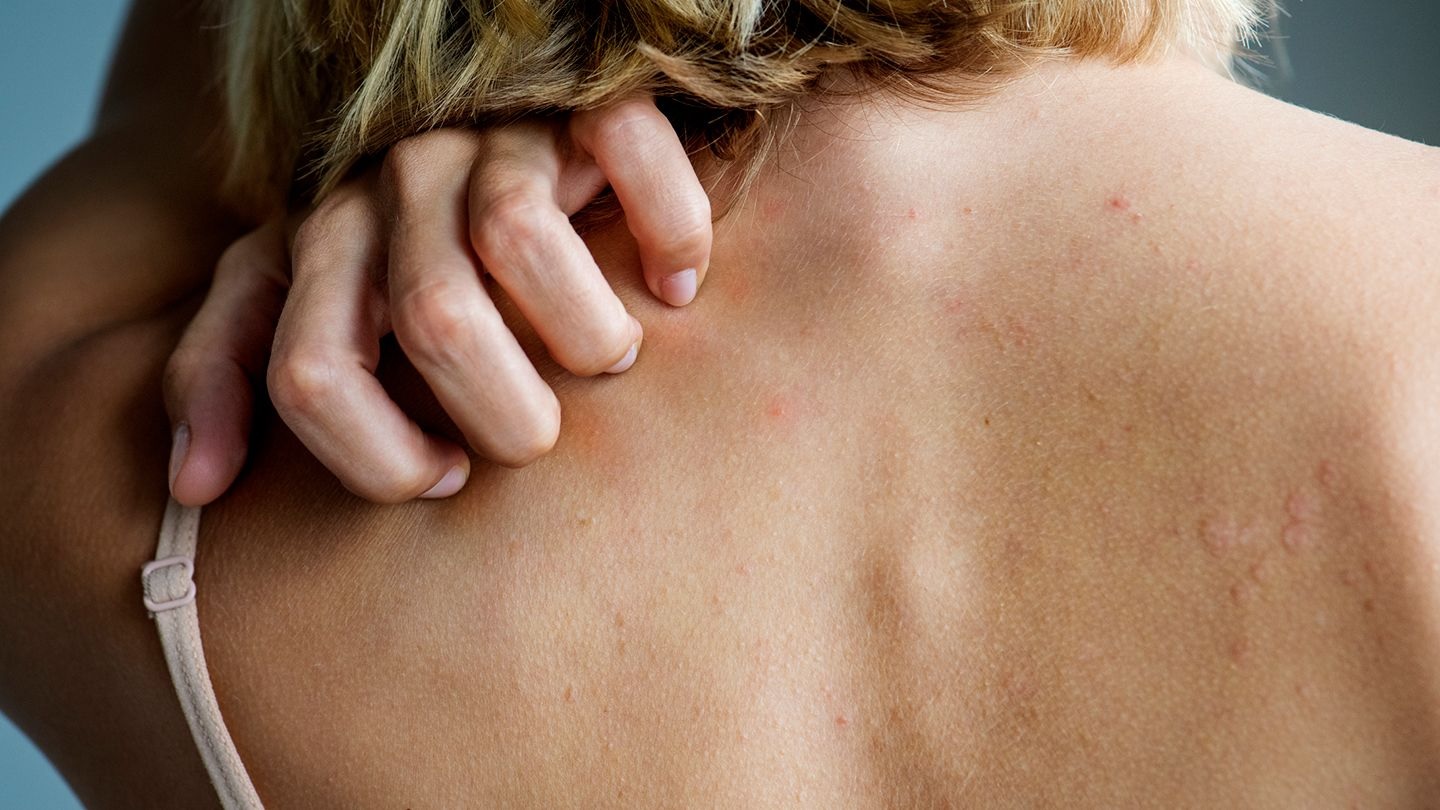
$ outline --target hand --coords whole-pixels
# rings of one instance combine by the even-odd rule
[[[653,294],[676,307],[690,303],[705,276],[711,242],[710,203],[675,132],[650,99],[643,98],[572,116],[562,123],[525,122],[488,131],[438,130],[398,142],[377,170],[351,180],[326,197],[303,221],[288,252],[281,225],[268,225],[239,240],[220,260],[209,295],[175,351],[166,372],[166,402],[176,434],[171,464],[171,493],[184,504],[203,505],[220,496],[238,476],[246,455],[255,388],[266,365],[271,398],[280,416],[310,450],[354,493],[379,503],[451,496],[463,486],[471,468],[465,449],[424,431],[393,402],[374,377],[381,338],[392,329],[405,353],[477,453],[507,466],[525,465],[551,449],[559,431],[559,404],[510,333],[481,283],[482,266],[500,284],[561,366],[576,374],[620,373],[634,364],[642,331],[610,288],[568,219],[608,186],[614,190],[639,248],[646,283]]]

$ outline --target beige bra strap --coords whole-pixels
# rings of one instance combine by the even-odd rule
[[[227,810],[259,810],[262,805],[225,726],[210,680],[202,648],[198,615],[195,601],[194,558],[197,545],[200,509],[184,506],[171,499],[166,510],[159,538],[156,559],[143,567],[141,574],[145,606],[156,623],[171,677],[191,732],[222,805]]]

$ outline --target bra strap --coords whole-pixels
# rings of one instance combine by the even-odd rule
[[[167,506],[160,533],[155,560],[145,564],[141,572],[144,605],[156,623],[167,664],[189,728],[223,807],[227,810],[261,810],[262,805],[224,723],[209,675],[203,652],[195,596],[194,563],[201,509],[183,506],[171,498]]]

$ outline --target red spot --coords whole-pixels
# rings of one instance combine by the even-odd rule
[[[1374,598],[1366,598],[1362,604],[1362,608],[1365,613],[1374,613],[1376,609],[1376,604]]]
[[[749,300],[752,290],[752,282],[744,273],[736,273],[727,275],[727,281],[724,288],[728,298],[733,304],[742,304]]]
[[[1249,658],[1250,652],[1250,645],[1248,640],[1244,638],[1240,638],[1231,644],[1229,651],[1230,659],[1237,665],[1241,665]]]
[[[1208,551],[1217,558],[1223,557],[1238,541],[1238,531],[1233,521],[1229,519],[1212,519],[1201,522],[1201,536]]]
[[[834,721],[837,727],[842,728],[848,727],[850,720],[844,713],[837,714]]]
[[[907,210],[906,215],[908,219],[915,220],[919,218],[919,213],[916,208],[912,207]]]
[[[967,216],[974,215],[974,210],[971,206],[967,206],[962,209],[962,213]]]
[[[784,213],[785,207],[783,202],[777,198],[765,199],[761,206],[761,213],[767,219],[773,219]]]
[[[1298,490],[1291,494],[1286,503],[1286,513],[1296,522],[1311,520],[1318,516],[1320,509],[1320,502],[1313,494]]]
[[[1233,603],[1237,606],[1247,604],[1253,600],[1256,590],[1256,585],[1249,582],[1242,581],[1233,584],[1229,590],[1229,595]]]
[[[1270,580],[1272,569],[1272,564],[1268,556],[1263,556],[1260,560],[1252,564],[1249,569],[1249,574],[1252,580],[1258,585],[1262,585]]]
[[[1198,271],[1201,266],[1199,259],[1191,258],[1186,263],[1186,269],[1190,271]]]
[[[1009,316],[1007,319],[1007,325],[1009,333],[1015,346],[1022,348],[1027,347],[1032,343],[1032,333],[1030,328],[1022,318],[1015,316]]]
[[[1126,433],[1133,433],[1135,429],[1135,425],[1132,423],[1127,423],[1122,426],[1122,431]]]
[[[1339,475],[1332,460],[1324,459],[1317,466],[1315,474],[1316,479],[1324,489],[1330,492],[1334,492],[1338,486],[1339,480]]]
[[[1138,225],[1142,223],[1144,218],[1143,214],[1137,213],[1132,213],[1129,218],[1130,222],[1135,225]]]
[[[1282,543],[1286,550],[1292,553],[1300,553],[1313,545],[1314,541],[1313,530],[1303,522],[1292,522],[1284,528],[1282,535]]]
[[[780,395],[775,395],[766,403],[765,412],[768,417],[773,420],[782,420],[787,416],[790,411],[791,407],[786,398]]]
[[[1128,211],[1132,205],[1129,199],[1121,193],[1108,198],[1106,202],[1106,207],[1112,211],[1121,212]]]

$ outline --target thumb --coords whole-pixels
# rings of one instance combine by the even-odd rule
[[[247,454],[256,387],[263,378],[270,347],[289,285],[288,256],[283,228],[276,224],[259,228],[234,243],[219,259],[210,291],[169,360],[164,377],[164,396],[171,423],[173,439],[169,473],[171,496],[185,505],[204,506],[222,495],[238,477]]]

